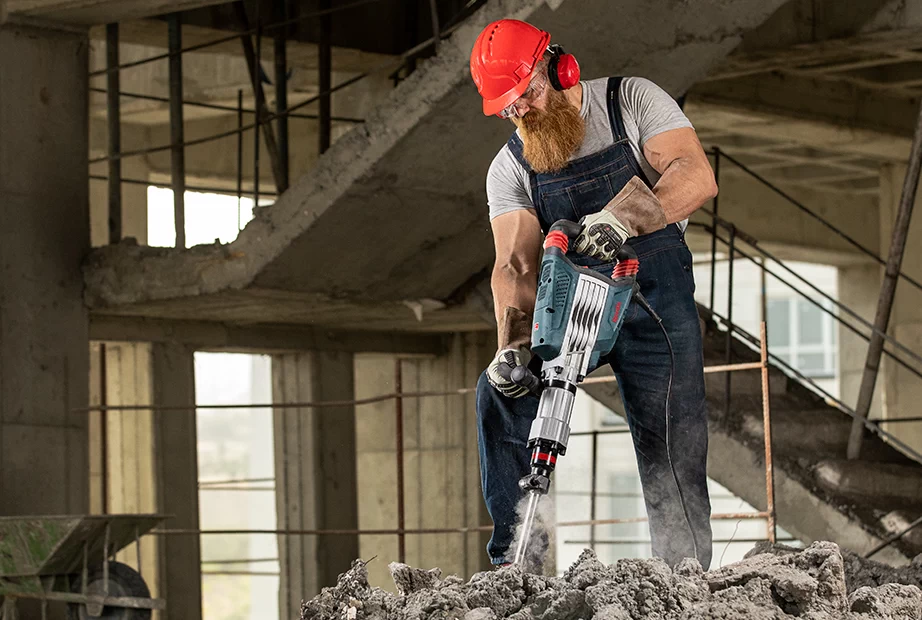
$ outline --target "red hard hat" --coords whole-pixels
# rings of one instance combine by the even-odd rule
[[[489,24],[480,34],[473,47],[470,62],[471,75],[483,99],[483,113],[488,116],[496,114],[517,100],[527,88],[530,76],[536,64],[543,56],[551,39],[548,33],[520,20],[504,19]]]

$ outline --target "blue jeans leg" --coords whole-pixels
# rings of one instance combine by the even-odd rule
[[[666,448],[666,399],[670,376],[669,349],[660,327],[636,303],[625,321],[612,357],[612,366],[617,376],[631,430],[645,499],[654,554],[674,565],[684,558],[696,556],[705,569],[710,565],[712,550],[709,500],[706,469],[708,440],[701,337],[697,311],[693,296],[694,284],[691,272],[691,254],[678,236],[672,244],[651,248],[645,257],[643,248],[637,247],[641,268],[637,278],[643,294],[662,319],[674,351],[675,369],[669,402],[670,432],[670,453],[678,484],[673,476]]]
[[[483,372],[478,381],[476,391],[476,406],[482,490],[487,509],[494,523],[494,531],[486,548],[492,563],[499,564],[512,561],[512,556],[506,557],[513,539],[516,519],[516,506],[522,494],[518,486],[519,479],[530,471],[530,458],[527,443],[531,424],[537,414],[538,398],[530,394],[517,399],[507,398],[492,387]]]

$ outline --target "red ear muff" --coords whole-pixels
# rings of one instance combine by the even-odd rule
[[[554,89],[560,91],[568,89],[574,86],[579,82],[580,72],[578,63],[573,55],[565,53],[562,47],[558,45],[552,45],[549,49],[551,56],[548,66],[548,72],[549,80]]]

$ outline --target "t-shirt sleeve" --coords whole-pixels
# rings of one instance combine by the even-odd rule
[[[624,79],[624,88],[622,92],[623,103],[627,108],[626,112],[635,120],[639,135],[639,145],[641,150],[646,141],[658,134],[674,129],[693,126],[674,99],[661,88],[648,79],[636,77]]]
[[[487,173],[486,188],[490,219],[515,210],[534,208],[526,186],[527,180],[527,172],[515,159],[508,147],[504,146],[495,157]]]

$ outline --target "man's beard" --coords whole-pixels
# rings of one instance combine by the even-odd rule
[[[585,123],[579,112],[567,99],[563,92],[549,89],[545,110],[530,109],[524,116],[513,120],[519,129],[523,143],[523,155],[535,172],[542,173],[549,173],[561,171],[582,143],[585,133]]]

